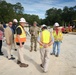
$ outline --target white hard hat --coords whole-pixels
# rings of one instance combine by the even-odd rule
[[[43,27],[47,27],[44,23],[41,27],[42,30]]]
[[[20,21],[18,22],[25,22],[27,21],[23,18],[20,18]]]
[[[55,26],[59,26],[59,23],[56,22],[54,25]]]
[[[18,22],[17,19],[12,19],[14,20],[12,21],[17,23]]]

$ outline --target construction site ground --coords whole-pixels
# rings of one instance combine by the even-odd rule
[[[6,58],[7,54],[7,50],[8,50],[5,40],[3,43],[2,49],[4,54],[4,56],[0,56],[0,75],[76,75],[76,35],[70,34],[64,34],[63,36],[63,40],[61,44],[61,48],[59,57],[57,57],[50,55],[50,60],[48,69],[49,69],[47,73],[44,73],[42,68],[40,66],[41,62],[40,51],[39,46],[38,44],[37,51],[37,52],[34,51],[30,52],[30,36],[27,36],[27,40],[24,46],[24,57],[27,64],[29,64],[29,67],[25,68],[18,67],[20,66],[17,64],[17,58],[18,54],[17,56],[17,51],[14,51],[14,49],[12,49],[12,54],[16,59],[14,60],[9,60]],[[52,49],[50,49],[50,52],[52,52]]]

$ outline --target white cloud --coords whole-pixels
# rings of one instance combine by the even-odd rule
[[[72,7],[76,5],[76,2],[64,2],[66,3],[58,4],[57,6],[58,8],[62,8],[63,10],[63,7],[68,6],[68,7]]]
[[[60,2],[63,0],[29,0],[31,1],[27,0],[5,0],[8,2],[14,4],[18,2],[20,2],[24,8],[25,9],[25,13],[30,14],[34,14],[39,15],[40,18],[44,18],[45,16],[44,17],[46,10],[47,10],[53,7],[58,8],[64,8],[62,7],[66,6],[70,7],[76,5],[76,0],[74,1],[75,0],[71,1],[67,0],[69,1],[67,2],[64,0],[64,2]]]
[[[6,2],[13,4],[17,3],[16,2],[16,0],[6,0]]]

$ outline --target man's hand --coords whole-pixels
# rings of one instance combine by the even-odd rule
[[[11,43],[7,43],[7,45],[11,45]]]
[[[24,47],[23,46],[20,42],[20,47]]]
[[[44,44],[43,47],[46,48],[48,47],[48,44]]]
[[[59,38],[59,41],[62,41],[62,38]]]

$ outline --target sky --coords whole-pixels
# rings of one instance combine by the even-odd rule
[[[31,14],[32,16],[32,14],[40,16],[38,17],[44,19],[45,17],[46,10],[47,10],[54,7],[58,9],[60,8],[63,9],[64,7],[65,6],[72,7],[76,5],[76,0],[6,0],[6,2],[13,4],[17,4],[15,3],[20,2],[24,8],[24,13],[29,14]]]

